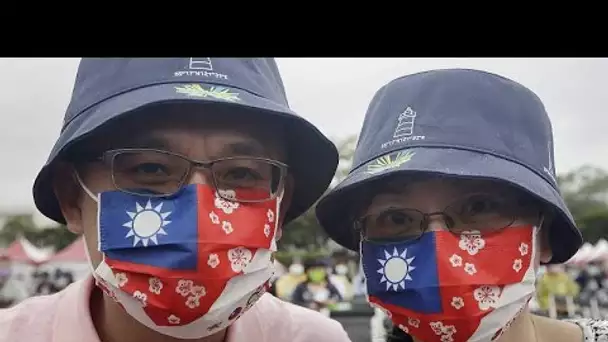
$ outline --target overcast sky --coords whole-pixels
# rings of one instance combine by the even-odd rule
[[[292,108],[311,121],[330,137],[337,138],[359,132],[367,106],[375,91],[387,82],[403,75],[436,68],[465,67],[495,72],[519,82],[536,92],[543,101],[552,120],[554,130],[557,172],[561,173],[587,163],[608,168],[608,143],[606,110],[608,103],[608,59],[286,59],[282,58],[278,61]],[[34,178],[58,135],[63,116],[69,100],[79,59],[0,59],[0,126],[3,130],[0,140],[0,152],[4,166],[0,180],[0,212],[34,210],[31,189]]]

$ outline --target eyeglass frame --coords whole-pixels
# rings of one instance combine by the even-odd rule
[[[220,197],[225,200],[246,203],[259,203],[275,199],[279,194],[285,183],[285,179],[288,173],[289,167],[288,165],[279,161],[269,158],[249,156],[229,157],[218,158],[207,161],[194,160],[178,153],[164,150],[149,148],[119,148],[104,151],[93,159],[103,163],[110,167],[110,172],[113,186],[118,190],[128,194],[141,195],[141,193],[132,192],[120,187],[116,184],[114,165],[115,158],[122,153],[135,152],[152,152],[164,154],[177,157],[188,162],[188,168],[180,182],[177,190],[169,194],[146,194],[146,196],[157,198],[173,196],[182,190],[186,184],[186,181],[191,174],[194,168],[201,168],[209,170],[211,177],[213,187]],[[211,168],[216,163],[231,160],[252,160],[265,162],[279,168],[280,172],[277,190],[267,198],[262,200],[235,200],[224,196],[218,189],[217,183],[214,173]]]
[[[446,223],[446,218],[456,222],[456,220],[445,211],[462,200],[482,194],[483,193],[471,193],[456,201],[445,206],[443,210],[434,212],[426,213],[414,208],[385,208],[388,209],[405,209],[414,212],[420,213],[422,216],[422,220],[420,220],[420,233],[411,238],[397,238],[375,239],[370,239],[363,235],[364,229],[361,221],[375,214],[374,213],[361,216],[357,218],[352,218],[353,230],[359,233],[359,240],[373,243],[377,243],[401,241],[415,241],[421,238],[429,229],[430,218],[434,216],[442,216]],[[509,223],[502,227],[495,229],[488,233],[496,233],[512,226],[519,216],[514,214]],[[543,211],[541,206],[538,211],[538,215],[541,222],[543,221]],[[524,198],[516,195],[512,198],[519,202]],[[454,232],[448,228],[446,229],[453,234],[463,234],[466,230],[460,233]]]

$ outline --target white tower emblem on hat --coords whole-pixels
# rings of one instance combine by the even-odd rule
[[[193,70],[200,70],[213,71],[213,66],[210,58],[208,57],[202,58],[198,57],[198,58],[191,57],[190,60],[189,64],[189,68]]]
[[[413,133],[414,125],[414,121],[416,116],[416,112],[411,109],[411,107],[407,107],[398,117],[398,123],[394,133],[394,138],[397,138],[405,136],[411,136]]]

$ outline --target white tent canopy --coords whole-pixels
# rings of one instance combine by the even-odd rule
[[[592,252],[589,256],[589,261],[597,261],[604,260],[608,259],[608,242],[604,239],[600,239],[596,244]]]
[[[38,269],[41,271],[45,271],[50,273],[59,270],[66,272],[70,272],[76,281],[83,278],[90,274],[90,267],[86,253],[86,245],[83,237],[79,237],[71,244],[55,254],[44,263],[40,265]]]
[[[53,252],[51,248],[42,249],[35,246],[23,237],[19,237],[7,248],[0,253],[8,262],[10,270],[10,274],[8,279],[1,290],[0,296],[7,297],[17,301],[20,301],[31,296],[34,292],[35,284],[33,274],[40,263],[42,263],[50,258]]]
[[[566,262],[569,264],[575,264],[586,263],[589,257],[594,251],[594,247],[591,243],[586,242],[569,261]]]
[[[587,242],[583,244],[583,245],[571,259],[567,261],[567,264],[584,264],[595,261],[608,261],[608,241],[605,239],[601,239],[594,245]]]

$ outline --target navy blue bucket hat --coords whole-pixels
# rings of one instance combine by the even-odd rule
[[[391,81],[376,93],[368,109],[355,153],[352,168],[347,177],[320,201],[316,208],[317,218],[333,240],[350,249],[357,250],[359,242],[351,221],[354,199],[361,198],[356,191],[363,185],[372,186],[374,181],[398,173],[405,177],[412,173],[426,173],[457,177],[480,178],[506,182],[531,194],[556,212],[549,228],[550,243],[553,251],[552,263],[561,263],[573,256],[582,244],[582,237],[558,189],[554,168],[552,126],[542,103],[532,91],[513,81],[487,72],[465,69],[442,69],[413,74]]]
[[[338,165],[338,153],[335,145],[314,126],[289,108],[283,84],[275,60],[270,58],[89,58],[81,60],[76,78],[71,100],[65,116],[60,136],[51,151],[48,159],[36,178],[33,188],[34,199],[37,207],[44,215],[60,223],[65,222],[52,187],[51,171],[53,163],[64,156],[73,144],[94,133],[101,127],[131,112],[152,104],[188,102],[212,104],[248,109],[248,115],[273,116],[286,130],[289,169],[295,180],[295,186],[292,203],[286,214],[285,223],[289,222],[310,208],[327,189]]]

